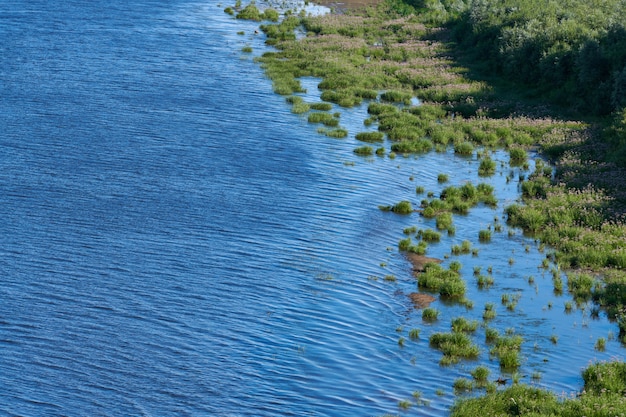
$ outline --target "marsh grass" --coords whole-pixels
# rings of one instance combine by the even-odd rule
[[[411,202],[406,200],[403,200],[399,202],[392,206],[380,206],[379,208],[384,211],[389,211],[393,212],[397,214],[409,214],[413,212],[414,210],[412,205]]]
[[[330,111],[332,108],[332,104],[328,103],[322,103],[311,103],[310,106],[311,109],[319,111]]]
[[[496,168],[496,162],[489,157],[488,156],[481,159],[480,162],[478,170],[478,174],[481,176],[491,176],[495,174]]]
[[[491,231],[487,229],[484,229],[479,231],[479,241],[483,243],[486,243],[491,241]]]
[[[622,362],[603,362],[590,365],[582,372],[584,383],[584,388],[579,395],[562,398],[549,391],[524,384],[515,384],[504,390],[495,390],[482,397],[463,398],[455,403],[451,411],[451,417],[510,417],[523,415],[534,416],[557,416],[568,417],[591,416],[605,416],[616,415],[626,408],[626,398],[622,395],[626,388],[626,370]]]
[[[441,238],[441,234],[438,232],[434,230],[430,229],[420,229],[417,234],[423,241],[428,242],[439,242]]]
[[[437,320],[439,316],[439,312],[437,309],[428,307],[430,308],[425,308],[422,312],[422,320],[427,321],[433,321]]]
[[[355,138],[360,141],[372,143],[377,142],[382,142],[384,138],[384,134],[380,132],[361,132],[356,134]]]
[[[359,147],[355,148],[353,152],[357,155],[362,156],[370,156],[374,154],[374,150],[372,147],[368,146],[361,146],[363,147]]]
[[[452,320],[451,325],[453,332],[460,332],[471,333],[475,332],[478,327],[478,321],[474,320],[470,321],[463,317],[457,317]]]
[[[490,355],[499,359],[501,368],[509,371],[517,369],[521,364],[520,351],[523,340],[521,336],[515,335],[506,335],[504,336],[500,336],[495,340],[494,345],[490,350]]]
[[[424,271],[417,276],[418,283],[418,287],[429,291],[438,292],[441,296],[457,299],[462,299],[466,291],[466,285],[464,281],[457,272],[444,268],[438,264],[434,263],[427,263],[424,267]]]
[[[495,308],[495,304],[493,303],[486,303],[484,309],[483,316],[483,320],[487,321],[489,320],[493,320],[497,315]]]
[[[471,338],[464,333],[460,332],[453,332],[451,333],[434,333],[429,339],[430,346],[439,350],[443,353],[444,357],[440,363],[444,365],[456,363],[463,359],[476,359],[480,353],[479,347],[471,341]]]

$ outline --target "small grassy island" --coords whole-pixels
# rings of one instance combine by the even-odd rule
[[[271,80],[275,92],[285,96],[294,113],[308,113],[308,122],[322,124],[319,133],[338,138],[348,135],[334,109],[348,108],[367,102],[369,118],[363,123],[378,130],[352,133],[358,141],[368,143],[353,150],[359,156],[374,158],[452,150],[460,157],[476,154],[480,163],[478,175],[487,179],[498,168],[490,153],[498,148],[508,151],[510,167],[529,167],[528,154],[537,150],[544,158],[534,161],[534,169],[520,182],[521,200],[505,208],[507,226],[520,228],[546,249],[545,266],[553,265],[554,292],[563,291],[562,270],[567,276],[567,289],[574,303],[589,302],[615,322],[619,340],[626,344],[626,3],[620,0],[559,2],[551,0],[381,0],[369,5],[360,0],[357,8],[347,8],[345,3],[325,2],[341,12],[318,16],[286,12],[280,20],[272,8],[260,13],[254,5],[228,7],[226,11],[245,19],[263,20],[261,29],[274,49],[257,58]],[[477,367],[469,377],[455,381],[454,392],[486,391],[482,397],[462,397],[452,406],[452,416],[609,416],[626,414],[626,363],[616,362],[591,364],[583,371],[584,387],[578,396],[562,398],[545,389],[517,383],[503,389],[488,381],[489,369]],[[431,193],[416,207],[406,200],[379,207],[392,215],[418,215],[437,220],[436,230],[407,229],[397,248],[411,259],[423,258],[431,242],[439,242],[442,232],[455,235],[454,216],[467,214],[477,205],[496,206],[497,202],[489,185],[468,183],[461,187],[449,186],[438,196]],[[465,298],[466,282],[453,261],[447,269],[432,261],[415,268],[418,289],[471,308],[471,301]],[[449,332],[431,335],[429,345],[443,353],[442,366],[477,357],[479,350],[470,337],[479,324],[456,317]],[[485,329],[491,354],[503,369],[517,369],[522,336]],[[293,94],[303,91],[299,79],[305,76],[320,77],[321,103],[306,103]],[[452,254],[479,253],[468,240],[452,248]],[[492,275],[475,269],[479,287],[486,288],[493,284]],[[497,316],[493,302],[484,306],[484,326]],[[513,311],[517,302],[515,294],[503,294],[502,307]],[[441,319],[440,311],[427,307],[423,312],[424,321]],[[491,226],[478,234],[480,244],[489,244],[492,237]],[[595,349],[602,349],[607,340],[600,338]],[[439,183],[448,182],[448,174],[440,174]],[[304,36],[296,36],[296,28],[304,28]],[[417,185],[416,194],[424,193],[424,187]],[[418,338],[419,329],[414,329],[412,340]]]

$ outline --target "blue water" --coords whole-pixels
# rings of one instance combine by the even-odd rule
[[[259,24],[234,20],[215,2],[144,0],[95,2],[48,0],[6,0],[0,7],[0,416],[162,416],[171,415],[272,416],[276,415],[357,416],[398,412],[397,402],[420,390],[431,403],[410,409],[413,415],[445,415],[452,401],[451,382],[476,364],[439,368],[440,354],[427,346],[428,333],[449,328],[449,320],[425,326],[404,294],[415,290],[409,264],[395,249],[404,227],[429,221],[381,212],[376,206],[410,198],[417,203],[416,184],[437,191],[437,173],[450,172],[455,183],[476,179],[476,161],[455,158],[451,152],[422,158],[364,159],[354,156],[355,139],[337,140],[318,135],[305,119],[292,113],[242,46],[253,45],[254,55],[264,51],[262,35],[254,34]],[[528,293],[528,310],[498,315],[501,328],[528,326],[527,367],[545,373],[544,384],[568,391],[580,388],[579,368],[595,357],[605,358],[622,353],[617,342],[610,343],[606,353],[593,352],[593,341],[615,327],[603,320],[580,326],[586,312],[565,316],[542,307],[555,298],[529,287],[521,277],[536,269],[543,256],[532,242],[518,234],[508,239],[505,232],[480,261],[494,266],[517,283],[497,283],[495,288]],[[433,247],[431,255],[443,257],[450,245],[472,236],[502,212],[483,208],[457,223],[457,236]],[[468,314],[480,317],[484,300],[499,300],[499,293],[469,291],[477,306],[472,312],[436,304],[448,316]],[[363,129],[364,107],[344,112],[341,121],[353,134]],[[502,176],[493,178],[504,204],[518,196],[516,181],[507,186]],[[513,267],[505,264],[510,252],[533,244],[529,259]],[[568,359],[549,349],[548,335],[556,332],[572,354]],[[398,347],[397,339],[411,327],[423,328],[421,341]],[[476,260],[462,259],[469,281]],[[384,282],[383,275],[396,274],[397,283]],[[307,80],[313,97],[316,80]]]

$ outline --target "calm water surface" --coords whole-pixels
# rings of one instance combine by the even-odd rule
[[[457,233],[430,247],[430,255],[444,258],[452,245],[469,238],[480,250],[479,256],[452,257],[462,262],[474,310],[434,303],[443,312],[441,321],[426,325],[405,296],[416,288],[407,260],[395,249],[405,226],[435,227],[430,220],[381,212],[376,206],[410,198],[417,205],[416,184],[438,193],[437,173],[449,173],[452,185],[476,180],[477,161],[443,153],[420,157],[363,159],[353,156],[354,134],[364,129],[365,107],[342,111],[342,123],[352,135],[342,141],[321,136],[302,116],[293,115],[243,47],[250,44],[258,55],[264,48],[255,23],[236,21],[215,2],[143,0],[97,2],[44,0],[8,0],[0,3],[0,296],[0,415],[45,416],[125,415],[322,416],[362,416],[398,412],[398,402],[418,390],[431,404],[411,407],[410,415],[445,415],[454,398],[450,385],[479,363],[440,368],[440,354],[427,346],[428,335],[449,329],[450,318],[460,315],[480,319],[484,302],[498,302],[503,291],[522,295],[517,309],[511,312],[500,306],[493,328],[513,328],[525,337],[523,380],[533,371],[544,375],[538,383],[566,393],[580,388],[579,370],[590,361],[623,355],[618,342],[609,341],[606,352],[594,352],[594,342],[617,328],[604,319],[591,320],[587,308],[563,314],[564,297],[554,296],[549,274],[537,268],[544,256],[533,242],[519,234],[496,233],[493,244],[479,245],[477,232],[502,217],[502,207],[518,198],[517,175],[507,184],[508,167],[486,181],[498,187],[499,210],[480,207],[455,220]],[[479,292],[472,278],[473,266],[494,267],[495,287]],[[423,336],[401,348],[396,341],[412,328],[420,328]],[[481,359],[499,376],[498,365],[484,348]],[[309,100],[317,100],[316,80],[306,80]],[[381,277],[393,273],[399,281],[390,284]],[[552,334],[560,336],[557,348],[548,341]],[[508,163],[507,154],[497,153],[497,160]],[[482,342],[485,331],[479,330],[475,340]]]

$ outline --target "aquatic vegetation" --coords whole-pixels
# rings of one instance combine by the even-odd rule
[[[425,230],[420,229],[418,233],[418,235],[423,241],[430,242],[439,242],[441,238],[441,234],[438,232],[434,230],[430,229],[423,229]]]
[[[364,146],[356,148],[355,148],[353,152],[358,155],[363,156],[370,156],[374,154],[374,151],[372,147],[368,146]]]
[[[345,129],[341,128],[337,128],[335,129],[329,129],[324,131],[324,134],[329,137],[336,138],[344,138],[348,135],[348,131]],[[367,152],[367,149],[363,151]],[[354,152],[358,154],[360,153],[358,152]]]
[[[259,21],[263,20],[263,16],[254,3],[250,3],[241,10],[236,16],[237,19],[241,19]]]
[[[320,103],[314,103],[310,104],[310,108],[314,110],[321,111],[330,111],[332,108],[332,104],[328,103],[324,103],[322,102]]]
[[[463,317],[458,317],[453,319],[451,324],[453,332],[461,332],[470,333],[475,331],[478,327],[478,321],[474,320],[470,321]]]
[[[451,253],[455,255],[465,254],[469,254],[472,250],[471,246],[471,242],[469,240],[465,240],[463,241],[462,241],[461,245],[454,245],[451,250]]]
[[[474,385],[472,381],[466,378],[458,378],[454,381],[453,386],[453,388],[455,392],[456,393],[465,392],[469,392],[473,390],[474,389]]]
[[[415,340],[419,338],[420,333],[420,329],[414,329],[416,328],[409,330],[409,337],[411,340]]]
[[[333,115],[329,113],[323,112],[313,112],[308,115],[308,122],[311,123],[322,123],[327,122],[334,119]]]
[[[495,341],[495,345],[490,350],[490,355],[498,358],[500,362],[500,366],[504,369],[510,370],[515,369],[521,365],[520,352],[523,340],[521,336],[513,335],[499,336]]]
[[[430,308],[425,308],[422,312],[422,319],[425,321],[432,321],[437,320],[439,315],[439,311],[437,309],[428,307]]]
[[[435,263],[427,263],[424,267],[424,271],[417,276],[418,283],[418,287],[431,291],[438,292],[440,295],[459,299],[463,297],[466,291],[466,286],[465,282],[458,273],[448,269],[446,269]]]
[[[524,414],[540,416],[602,416],[615,414],[615,410],[624,410],[626,406],[626,400],[622,394],[626,388],[626,382],[624,364],[620,362],[604,362],[591,365],[583,371],[584,388],[579,395],[563,398],[549,391],[522,384],[515,384],[505,390],[489,392],[485,396],[479,397],[465,398],[456,402],[451,411],[451,417],[474,417],[479,416],[492,417],[499,416],[505,417],[520,416],[520,410],[525,410]]]
[[[454,151],[456,154],[463,155],[472,155],[474,150],[474,145],[470,142],[464,141],[466,142],[461,142],[455,145],[454,147]]]
[[[475,370],[470,371],[470,373],[475,383],[479,386],[483,386],[487,384],[488,378],[490,374],[490,370],[485,366],[479,366],[474,369]]]
[[[414,210],[410,201],[404,200],[401,201],[392,206],[380,206],[379,208],[382,210],[388,210],[398,214],[409,214],[413,212]]]
[[[478,172],[480,176],[490,176],[494,174],[496,170],[496,162],[489,157],[488,156],[483,158],[480,161]]]
[[[451,228],[453,222],[451,213],[444,212],[436,216],[436,225],[437,229],[442,230],[446,230]]]
[[[399,103],[410,104],[411,98],[412,98],[412,94],[408,92],[396,91],[387,91],[382,93],[380,97],[382,102],[390,102]]]
[[[510,162],[511,166],[519,166],[525,163],[527,159],[527,154],[526,150],[520,147],[513,147],[509,149]]]
[[[439,173],[441,174],[438,174],[437,180],[439,183],[443,183],[448,182],[449,178],[447,174]]]
[[[499,339],[500,335],[497,329],[491,328],[486,328],[485,333],[485,339],[487,343],[493,343],[495,342]]]
[[[360,141],[367,142],[382,142],[384,137],[384,134],[380,132],[361,132],[356,134],[355,138]]]
[[[486,303],[484,309],[483,316],[483,320],[488,321],[486,320],[491,320],[495,318],[497,314],[495,308],[495,304],[491,303]]]
[[[302,102],[297,102],[293,104],[291,108],[291,112],[295,114],[302,114],[307,112],[310,110],[310,106],[306,103]]]
[[[484,229],[479,231],[479,241],[485,243],[491,241],[491,231],[487,229]]]
[[[441,351],[444,355],[443,364],[451,364],[459,362],[462,359],[474,359],[480,354],[480,350],[478,346],[472,342],[469,336],[462,332],[453,332],[451,333],[434,333],[429,339],[430,346]]]
[[[403,230],[403,233],[408,235],[412,234],[416,234],[417,232],[417,227],[415,226],[410,226],[412,227],[408,227]]]
[[[247,45],[247,46],[242,47],[242,52],[246,53],[250,53],[254,51],[253,50],[252,47]]]
[[[492,287],[495,282],[493,276],[489,275],[485,275],[479,274],[477,278],[477,283],[478,287],[482,289]]]
[[[403,410],[407,410],[411,408],[413,404],[410,400],[400,400],[398,403],[398,407]]]

